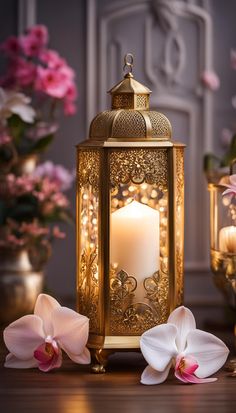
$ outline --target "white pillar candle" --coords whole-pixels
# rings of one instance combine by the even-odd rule
[[[236,227],[234,226],[229,226],[227,227],[223,227],[219,232],[219,248],[221,252],[223,252],[236,253]]]
[[[136,278],[138,285],[135,295],[136,301],[144,299],[143,281],[146,278],[153,275],[159,268],[159,212],[150,207],[135,201],[112,213],[111,220],[111,264],[117,266],[117,271],[124,270],[131,276]]]

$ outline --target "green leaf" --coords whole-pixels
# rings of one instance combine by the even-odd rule
[[[212,170],[217,169],[220,165],[220,159],[213,154],[205,154],[203,160],[203,164],[204,172],[206,173]]]
[[[15,141],[16,145],[17,143],[18,145],[21,138],[24,134],[26,127],[27,129],[28,124],[23,121],[19,116],[14,114],[9,118],[8,119],[8,127],[11,135]]]
[[[33,152],[41,152],[45,151],[50,144],[51,144],[54,137],[53,133],[38,140],[32,145],[31,150]]]
[[[222,167],[226,166],[230,166],[231,163],[235,160],[236,160],[236,134],[234,135],[233,135],[229,149],[225,156],[223,158],[221,162],[221,165]]]

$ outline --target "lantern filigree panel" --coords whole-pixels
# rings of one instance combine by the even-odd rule
[[[100,309],[100,288],[99,288],[101,276],[99,263],[100,259],[100,253],[99,236],[101,230],[99,226],[99,183],[101,155],[99,150],[80,150],[78,153],[78,175],[77,179],[78,191],[78,210],[77,212],[80,224],[78,231],[78,279],[77,284],[78,288],[78,301],[79,311],[90,319],[90,331],[93,333],[99,333],[101,328],[99,315]]]
[[[175,284],[176,282],[176,305],[178,306],[182,304],[183,300],[183,265],[184,267],[183,259],[184,237],[183,238],[184,230],[184,148],[175,148],[175,166],[176,170],[175,191],[175,229],[176,227],[175,233],[176,265],[175,274],[176,272]]]
[[[110,227],[110,277],[109,330],[108,335],[140,335],[146,330],[158,324],[166,322],[169,310],[168,237],[168,149],[153,150],[153,149],[141,149],[112,150],[109,157],[110,173],[110,199],[111,204]]]

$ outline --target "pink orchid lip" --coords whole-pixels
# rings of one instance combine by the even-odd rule
[[[50,337],[47,337],[44,343],[39,346],[34,352],[34,358],[39,361],[39,369],[45,372],[61,366],[62,358],[61,350],[57,344],[57,342]]]
[[[192,383],[197,384],[213,382],[217,380],[216,378],[209,378],[203,379],[199,378],[194,374],[197,369],[199,366],[196,359],[192,356],[191,355],[187,356],[183,356],[179,355],[176,359],[175,372],[175,376],[181,381],[185,383]]]

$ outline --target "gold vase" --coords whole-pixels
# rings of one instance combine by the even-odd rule
[[[38,295],[42,291],[43,287],[44,276],[42,271],[37,271],[32,267],[27,249],[22,249],[17,251],[7,250],[0,252],[0,323],[3,324],[11,322],[24,315],[32,312]]]

